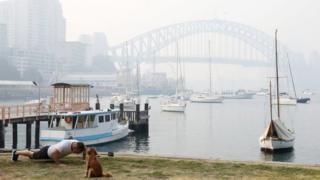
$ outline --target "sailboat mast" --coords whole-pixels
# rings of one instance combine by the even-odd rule
[[[289,68],[291,79],[292,83],[295,96],[296,99],[297,97],[296,90],[293,76],[291,66],[289,56],[287,52],[287,56]]]
[[[178,90],[179,80],[178,75],[179,77],[179,71],[178,73],[179,69],[179,66],[178,68],[179,62],[179,48],[178,43],[177,41],[176,48],[176,54],[177,52],[176,57],[177,55],[176,60],[176,99],[178,96]]]
[[[126,87],[125,93],[127,97],[128,95],[128,89],[129,75],[129,52],[128,47],[128,43],[126,40],[126,71],[125,69],[126,74],[126,78],[125,87],[126,85],[125,89]]]
[[[210,88],[209,95],[213,94],[212,93],[212,69],[211,65],[212,67],[211,63],[212,64],[211,60],[212,62],[211,55],[211,42],[209,39],[208,46],[209,50],[208,48],[209,56],[209,75],[210,77],[209,80],[210,78],[209,87]]]
[[[277,105],[278,117],[280,121],[280,97],[279,93],[280,95],[279,88],[279,77],[278,62],[278,52],[277,37],[278,30],[276,28],[275,35],[275,52],[276,68],[276,82],[277,96],[276,94],[277,98]]]
[[[272,107],[273,109],[272,104],[272,84],[270,80],[269,85],[269,91],[270,97],[269,95],[270,101],[270,114],[271,122],[273,119],[273,112],[271,111],[273,111]]]

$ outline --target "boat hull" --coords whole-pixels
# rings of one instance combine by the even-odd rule
[[[294,146],[294,139],[292,140],[288,140],[286,141],[272,138],[268,138],[266,139],[260,139],[260,147],[262,151],[272,152],[283,151],[292,150]]]
[[[254,94],[240,94],[236,95],[226,95],[222,97],[225,99],[253,99]]]
[[[197,103],[223,103],[223,98],[221,97],[213,97],[209,98],[211,97],[205,98],[195,98],[197,97],[189,99],[192,101],[190,102]]]
[[[312,99],[308,98],[298,98],[297,101],[297,103],[307,103]]]
[[[297,103],[297,99],[289,98],[280,98],[279,100],[279,104],[282,105],[296,105]],[[275,99],[271,102],[273,102],[273,104],[277,104],[277,100]]]
[[[101,129],[95,128],[90,128],[71,130],[66,130],[46,129],[41,131],[41,135],[40,142],[42,146],[55,144],[56,143],[62,140],[67,139],[75,139],[82,142],[86,145],[93,145],[106,143],[115,141],[123,138],[127,136],[129,132],[128,125],[122,125],[117,128],[118,129],[114,129],[111,131],[101,131]]]
[[[177,105],[161,105],[161,109],[162,111],[171,112],[184,112],[186,107],[187,106]]]

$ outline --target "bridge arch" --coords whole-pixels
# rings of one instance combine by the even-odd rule
[[[246,43],[253,48],[260,52],[269,62],[274,59],[274,38],[266,33],[259,30],[250,26],[230,21],[215,19],[213,20],[209,20],[193,21],[175,24],[155,29],[151,31],[144,33],[126,41],[115,46],[110,48],[109,54],[114,57],[123,57],[127,55],[131,57],[140,57],[138,58],[151,57],[155,53],[168,46],[168,45],[185,37],[201,33],[219,33],[236,38]],[[289,50],[283,45],[279,43],[279,58],[282,59]]]

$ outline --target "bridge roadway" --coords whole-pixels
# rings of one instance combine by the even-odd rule
[[[272,61],[266,62],[268,61],[258,60],[243,59],[229,58],[214,57],[210,59],[213,64],[229,64],[240,65],[246,67],[268,67],[272,65]],[[210,58],[206,57],[181,57],[180,60],[186,63],[209,63]],[[155,62],[156,64],[169,63],[176,63],[176,57],[155,57]],[[132,58],[128,57],[130,63],[135,63],[138,59],[140,63],[144,63],[151,64],[153,63],[152,57],[148,58],[137,59],[136,57]],[[111,57],[112,61],[116,63],[123,62],[127,61],[126,60],[126,59],[121,57]]]

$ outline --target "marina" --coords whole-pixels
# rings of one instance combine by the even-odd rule
[[[320,150],[320,146],[317,142],[320,135],[316,127],[320,126],[320,113],[315,113],[320,107],[320,97],[317,92],[313,97],[313,101],[309,104],[297,104],[297,106],[288,106],[282,107],[283,119],[289,127],[294,129],[296,136],[294,149],[292,152],[276,154],[269,154],[260,151],[259,138],[268,122],[268,111],[266,110],[269,106],[268,97],[257,96],[252,99],[245,100],[239,100],[233,99],[227,100],[222,104],[192,103],[188,103],[185,113],[180,113],[162,112],[159,105],[162,98],[153,99],[149,99],[149,104],[152,108],[149,112],[150,117],[149,122],[149,134],[145,134],[141,133],[135,134],[130,133],[127,137],[119,141],[95,146],[99,152],[107,152],[141,154],[168,156],[233,160],[254,161],[270,161],[291,162],[307,164],[315,164],[320,163],[318,158]],[[18,135],[19,139],[18,148],[25,148],[25,124],[18,124]],[[12,126],[6,127],[6,147],[9,149],[12,145]],[[107,108],[110,101],[110,97],[100,97],[101,109]],[[41,122],[41,127],[46,128],[48,122]],[[91,97],[91,106],[94,106],[95,98]],[[34,136],[32,136],[32,147],[34,144]],[[141,96],[143,101],[148,96]],[[32,135],[35,129],[32,125]]]

